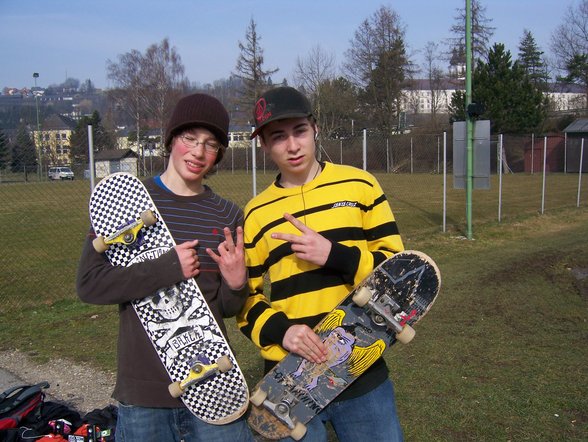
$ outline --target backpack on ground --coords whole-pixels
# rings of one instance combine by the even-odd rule
[[[17,428],[22,420],[27,416],[37,414],[40,418],[41,408],[45,395],[43,390],[49,387],[49,382],[41,382],[34,385],[22,385],[9,388],[0,395],[0,430]]]

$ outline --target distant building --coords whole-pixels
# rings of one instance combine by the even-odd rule
[[[40,130],[38,131],[36,127],[32,130],[33,138],[38,149],[41,153],[43,164],[56,166],[63,165],[71,165],[70,144],[70,138],[72,133],[76,127],[75,121],[62,115],[53,114],[40,123]]]
[[[459,90],[464,90],[463,86],[463,82],[455,79],[444,79],[437,82],[432,82],[428,80],[417,79],[412,81],[409,87],[405,88],[403,91],[404,98],[402,103],[402,107],[405,112],[413,114],[429,114],[434,113],[445,114],[449,112],[449,106],[453,93]]]
[[[580,172],[580,166],[583,173],[588,173],[588,119],[583,118],[581,119],[577,119],[565,128],[563,131],[566,136],[566,172]]]
[[[110,174],[117,172],[126,172],[137,176],[138,172],[138,155],[130,149],[115,149],[113,150],[109,150],[97,152],[94,157],[95,169],[95,174],[96,178],[103,178]]]
[[[229,148],[247,148],[251,146],[250,134],[252,133],[251,128],[243,127],[233,127],[229,129]]]
[[[572,110],[585,109],[587,105],[585,89],[579,85],[575,84],[550,83],[547,94],[553,111],[568,111]]]
[[[148,129],[141,132],[140,136],[142,140],[142,146],[145,157],[160,157],[164,153],[160,135],[160,129]],[[118,130],[116,134],[116,141],[118,149],[131,149],[139,156],[141,156],[136,138],[136,128],[124,127]],[[129,140],[130,135],[136,140],[133,141]]]
[[[418,79],[413,81],[403,90],[404,98],[402,105],[404,111],[409,113],[420,114],[428,114],[433,113],[433,109],[438,113],[443,114],[449,112],[449,106],[453,93],[459,90],[465,91],[465,87],[464,82],[457,79],[446,79],[436,82],[432,82],[428,80]],[[585,90],[579,85],[555,83],[547,83],[547,90],[546,94],[550,101],[552,111],[567,111],[587,108],[587,103]]]

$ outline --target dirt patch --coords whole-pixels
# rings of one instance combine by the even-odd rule
[[[63,359],[53,359],[46,363],[41,364],[25,353],[15,350],[0,351],[0,367],[10,372],[27,384],[35,384],[46,380],[51,385],[47,392],[49,400],[61,402],[83,414],[96,409],[101,409],[110,404],[117,404],[110,396],[113,392],[116,377],[114,373],[99,371],[87,365],[83,365]]]

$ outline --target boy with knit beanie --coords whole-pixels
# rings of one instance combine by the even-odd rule
[[[93,232],[86,239],[78,268],[77,291],[82,301],[94,304],[119,304],[119,329],[116,385],[112,396],[119,402],[116,441],[253,441],[253,437],[243,418],[225,425],[212,425],[198,419],[177,399],[168,393],[169,377],[132,307],[131,302],[151,295],[158,290],[189,278],[195,278],[225,336],[223,318],[235,316],[245,301],[247,293],[243,243],[243,213],[235,204],[220,197],[203,183],[205,176],[221,159],[228,144],[229,115],[223,105],[214,97],[204,94],[192,94],[181,99],[175,107],[166,129],[165,147],[170,156],[168,166],[161,175],[146,180],[144,184],[168,227],[177,245],[162,256],[126,267],[112,266],[104,255],[96,252],[92,246]]]

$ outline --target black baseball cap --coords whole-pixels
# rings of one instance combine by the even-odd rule
[[[255,129],[250,138],[251,139],[255,138],[263,127],[269,123],[275,121],[290,118],[296,118],[312,116],[312,108],[308,99],[300,92],[294,88],[290,87],[277,87],[265,92],[257,101],[255,105],[254,112]]]

